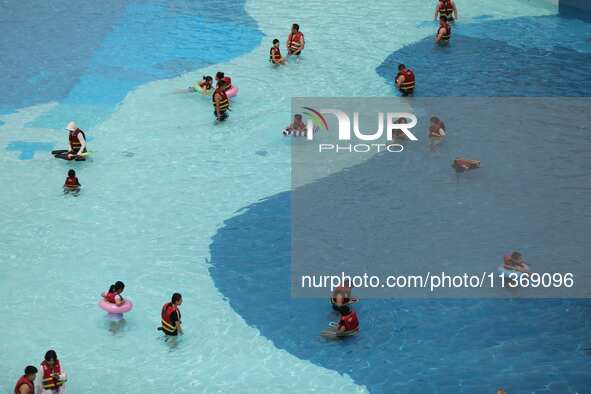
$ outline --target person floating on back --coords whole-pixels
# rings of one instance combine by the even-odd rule
[[[478,168],[480,167],[480,161],[476,160],[473,160],[465,159],[461,157],[458,157],[453,161],[452,166],[456,171],[457,172],[463,172]]]
[[[34,382],[35,382],[37,372],[38,372],[37,368],[33,366],[27,366],[24,371],[24,375],[20,377],[16,383],[14,390],[14,394],[34,394],[35,392]]]
[[[414,89],[416,84],[415,81],[415,74],[411,69],[407,69],[403,63],[398,66],[398,72],[395,78],[396,87],[398,88],[403,96],[406,96],[414,93]]]
[[[77,191],[80,189],[81,185],[79,182],[78,178],[77,178],[75,170],[71,169],[68,171],[68,175],[66,179],[63,187],[65,191]]]
[[[436,19],[442,16],[446,17],[446,21],[452,22],[458,19],[458,14],[456,6],[454,0],[439,0],[435,10],[435,14],[434,19]]]
[[[182,303],[182,296],[178,293],[174,293],[172,296],[171,301],[164,304],[162,308],[161,315],[161,327],[158,328],[158,330],[163,331],[166,335],[171,336],[183,335],[181,319],[181,313],[179,307]]]
[[[288,37],[287,41],[287,45],[288,55],[296,55],[298,58],[304,48],[305,44],[304,35],[299,30],[299,25],[294,23],[292,26],[291,32]]]
[[[273,43],[272,47],[270,49],[270,61],[271,63],[276,65],[285,64],[285,59],[282,57],[280,49],[280,42],[278,39],[274,39],[272,43]]]
[[[115,304],[119,306],[124,304],[125,302],[121,294],[124,290],[125,286],[123,282],[117,281],[115,284],[111,285],[108,291],[101,294],[105,301],[109,303]]]
[[[87,147],[85,133],[79,129],[74,121],[71,121],[66,128],[69,132],[69,138],[70,150],[57,150],[51,151],[54,157],[67,160],[74,160],[81,161],[85,160],[84,156],[87,152]]]
[[[218,80],[217,87],[212,96],[212,100],[214,108],[214,114],[218,122],[224,121],[228,116],[228,112],[230,105],[229,100],[226,93],[226,84],[224,80]]]
[[[435,40],[437,44],[444,45],[448,43],[451,37],[451,27],[447,20],[446,16],[441,16],[440,19],[439,27],[437,31]]]
[[[39,389],[40,394],[61,394],[65,393],[65,387],[64,385],[67,380],[66,374],[62,369],[56,353],[53,349],[46,352],[44,359],[41,364],[40,368],[42,375],[37,386]]]

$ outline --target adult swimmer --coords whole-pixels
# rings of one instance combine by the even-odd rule
[[[161,327],[157,327],[159,331],[163,331],[167,336],[173,336],[182,335],[183,333],[181,318],[181,313],[179,308],[182,303],[182,295],[179,293],[174,293],[171,298],[171,302],[168,302],[163,305],[161,313]]]
[[[214,114],[218,122],[221,122],[227,119],[228,115],[228,111],[230,107],[230,103],[228,97],[226,93],[226,84],[224,80],[219,80],[216,89],[212,95],[212,99],[214,110]]]
[[[101,294],[105,301],[119,306],[124,305],[125,301],[121,295],[124,290],[125,286],[122,281],[117,281],[115,284],[111,285],[108,291]]]
[[[299,31],[299,24],[295,23],[291,27],[291,32],[288,37],[286,45],[288,52],[288,56],[295,55],[299,60],[299,56],[304,48],[305,42],[303,33]]]
[[[446,16],[441,16],[440,18],[439,27],[436,34],[435,41],[437,44],[441,45],[445,45],[449,43],[451,36],[451,27],[447,20]]]
[[[46,352],[43,362],[40,365],[41,374],[39,377],[37,387],[40,394],[65,394],[65,383],[67,380],[66,374],[61,367],[61,365],[56,353],[53,349]]]
[[[35,389],[34,384],[36,377],[38,371],[36,367],[30,365],[25,368],[24,373],[17,381],[13,392],[15,394],[35,394]]]
[[[445,16],[448,21],[452,22],[458,19],[458,13],[456,5],[454,0],[439,0],[435,10],[435,14],[434,19],[436,20],[438,17]]]
[[[51,152],[55,158],[58,158],[68,160],[84,161],[85,160],[84,156],[87,152],[87,146],[85,134],[81,129],[79,129],[74,121],[70,121],[66,128],[69,133],[69,138],[70,150],[55,150]]]

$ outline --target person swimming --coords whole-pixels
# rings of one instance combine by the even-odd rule
[[[480,161],[476,160],[471,160],[465,159],[461,157],[457,157],[453,162],[452,166],[456,171],[457,172],[462,172],[478,168],[480,167]]]
[[[299,31],[299,25],[295,23],[292,25],[291,32],[289,35],[286,43],[288,52],[288,56],[292,55],[299,56],[304,48],[305,42],[303,33]]]
[[[298,136],[306,136],[307,132],[307,125],[303,121],[302,114],[294,114],[294,118],[292,123],[284,129],[283,134],[287,136],[289,135]]]
[[[395,78],[395,82],[396,86],[404,97],[414,93],[414,89],[416,84],[415,75],[412,69],[407,69],[404,64],[399,64],[398,68],[398,72]]]
[[[273,64],[278,65],[285,64],[285,59],[282,57],[280,49],[280,42],[278,39],[274,39],[272,43],[272,47],[270,49],[270,62]]]
[[[428,135],[430,147],[431,151],[433,151],[442,143],[443,139],[446,135],[446,127],[443,121],[438,118],[438,117],[434,116],[430,118],[430,125],[428,131]]]
[[[101,295],[107,302],[115,304],[119,306],[124,304],[126,302],[121,295],[125,287],[124,283],[118,280],[115,284],[111,285],[108,291],[101,294]]]
[[[451,37],[451,33],[452,29],[445,16],[441,16],[440,19],[439,27],[436,34],[435,41],[437,43],[441,45],[444,45],[448,43]]]
[[[522,257],[521,253],[517,252],[512,252],[511,256],[504,256],[503,263],[503,268],[508,269],[506,270],[511,270],[524,273],[530,273],[529,266],[525,262]]]
[[[189,91],[193,91],[193,92],[197,91],[202,93],[204,94],[210,92],[213,88],[213,78],[210,76],[203,76],[202,80],[198,82],[193,86],[189,87]]]
[[[68,175],[63,186],[64,190],[69,191],[77,191],[80,189],[81,185],[79,182],[78,177],[77,179],[75,170],[71,169],[68,171]]]
[[[58,158],[68,160],[84,161],[85,160],[84,156],[87,152],[87,145],[85,133],[80,129],[79,129],[74,121],[71,121],[66,127],[66,129],[69,133],[69,138],[70,150],[55,150],[51,152],[55,158]]]

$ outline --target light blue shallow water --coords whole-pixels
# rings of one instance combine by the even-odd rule
[[[69,390],[74,393],[251,392],[358,392],[366,388],[373,392],[476,392],[505,384],[511,393],[586,391],[590,361],[581,349],[589,343],[589,303],[569,301],[540,303],[416,302],[367,301],[359,305],[366,333],[353,341],[325,346],[315,335],[327,320],[325,303],[288,301],[283,280],[287,280],[286,194],[276,194],[289,190],[290,144],[278,133],[288,120],[291,96],[390,95],[388,60],[400,57],[426,72],[433,69],[437,53],[422,40],[432,34],[432,5],[417,1],[402,15],[394,4],[378,2],[366,6],[376,23],[366,23],[357,3],[305,1],[281,9],[272,1],[254,0],[247,3],[200,1],[102,3],[100,7],[59,2],[48,5],[7,2],[2,4],[3,59],[0,79],[9,88],[0,101],[0,182],[9,186],[0,193],[0,224],[0,313],[17,317],[0,341],[0,393],[9,390],[24,365],[39,362],[46,349],[55,347],[70,375]],[[587,95],[588,24],[554,17],[530,18],[555,11],[546,5],[502,0],[462,4],[462,37],[456,53],[477,85],[458,87],[458,94],[471,95],[489,82],[476,73],[482,65],[469,53],[483,45],[505,59],[554,57],[548,70],[563,66],[582,72],[572,95]],[[203,74],[226,70],[241,88],[229,122],[219,127],[212,126],[211,103],[199,97],[174,93]],[[268,43],[274,36],[284,40],[294,14],[299,15],[309,45],[301,62],[276,71],[267,65]],[[53,160],[46,152],[64,145],[63,127],[72,117],[88,132],[95,155],[89,163],[69,163]],[[160,307],[173,290],[185,295],[183,310],[187,334],[177,343],[165,343],[156,331]],[[120,326],[106,321],[96,305],[98,294],[120,278],[137,306]],[[69,167],[76,167],[84,189],[78,198],[62,195],[60,186]],[[563,95],[563,84],[542,84],[524,78],[522,95]],[[282,327],[305,312],[308,316],[300,331],[287,337]],[[421,95],[440,94],[432,80],[425,75]],[[504,312],[517,307],[532,314],[531,319],[513,319]],[[343,56],[335,40],[345,32],[352,51]],[[522,69],[539,79],[545,73],[526,68]],[[384,33],[392,22],[398,27],[396,34]],[[335,351],[351,358],[331,359]],[[222,224],[248,206],[246,213]],[[536,39],[525,39],[522,31],[530,32]],[[543,329],[531,329],[532,321]]]

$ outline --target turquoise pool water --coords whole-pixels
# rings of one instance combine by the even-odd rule
[[[402,57],[428,70],[435,56],[423,40],[433,33],[432,4],[416,1],[404,2],[376,2],[360,12],[358,2],[302,1],[290,8],[265,0],[224,2],[146,1],[106,2],[98,8],[60,1],[47,5],[6,2],[2,28],[8,38],[2,42],[2,80],[9,88],[0,101],[0,180],[3,184],[0,240],[0,312],[17,318],[1,340],[0,392],[9,391],[24,365],[38,363],[47,349],[55,347],[70,378],[69,391],[74,393],[317,392],[422,392],[478,392],[505,385],[511,393],[586,392],[590,359],[582,350],[589,345],[589,303],[566,301],[532,304],[532,322],[551,322],[538,333],[521,320],[512,320],[503,314],[507,304],[393,303],[378,300],[361,304],[360,312],[369,315],[387,308],[396,316],[364,320],[368,332],[383,334],[390,328],[399,337],[361,336],[353,342],[325,346],[316,339],[314,322],[297,334],[282,330],[286,302],[294,312],[309,311],[311,319],[326,317],[325,301],[286,301],[282,293],[285,264],[285,234],[257,254],[249,237],[265,226],[281,229],[285,214],[282,195],[290,189],[290,145],[279,132],[289,120],[291,96],[385,96],[393,94],[387,75],[388,60]],[[470,48],[486,47],[509,59],[526,54],[528,59],[552,58],[551,67],[567,66],[583,74],[569,95],[588,96],[587,78],[589,23],[555,17],[555,7],[535,2],[503,0],[460,4],[462,38]],[[240,88],[229,122],[214,128],[209,100],[176,91],[217,70],[226,71]],[[276,36],[283,41],[296,14],[308,41],[302,61],[276,71],[267,62],[269,42]],[[52,159],[47,152],[65,145],[64,125],[73,118],[87,131],[94,156],[88,163],[68,163]],[[115,280],[126,281],[126,293],[137,305],[122,325],[106,321],[96,305],[99,293]],[[187,334],[176,343],[164,342],[156,330],[161,306],[174,290],[184,293],[183,318]],[[235,256],[245,256],[253,279],[261,266],[272,282],[240,298],[241,281],[233,279]],[[69,167],[75,167],[84,189],[78,198],[62,195],[61,186]],[[562,84],[542,89],[537,81],[524,81],[520,95],[563,95]],[[507,332],[491,330],[497,315],[508,328],[529,331],[506,342]],[[329,361],[334,352],[357,352],[356,365]],[[459,86],[457,94],[469,95],[489,85],[474,73],[475,86]],[[457,53],[472,72],[478,69],[478,59],[460,46]],[[445,342],[446,327],[451,319],[458,325],[453,341]],[[223,223],[234,220],[241,225],[234,233]],[[588,166],[573,181],[587,180]],[[523,31],[531,32],[537,38],[524,40]],[[425,95],[443,94],[436,90],[425,90]]]

